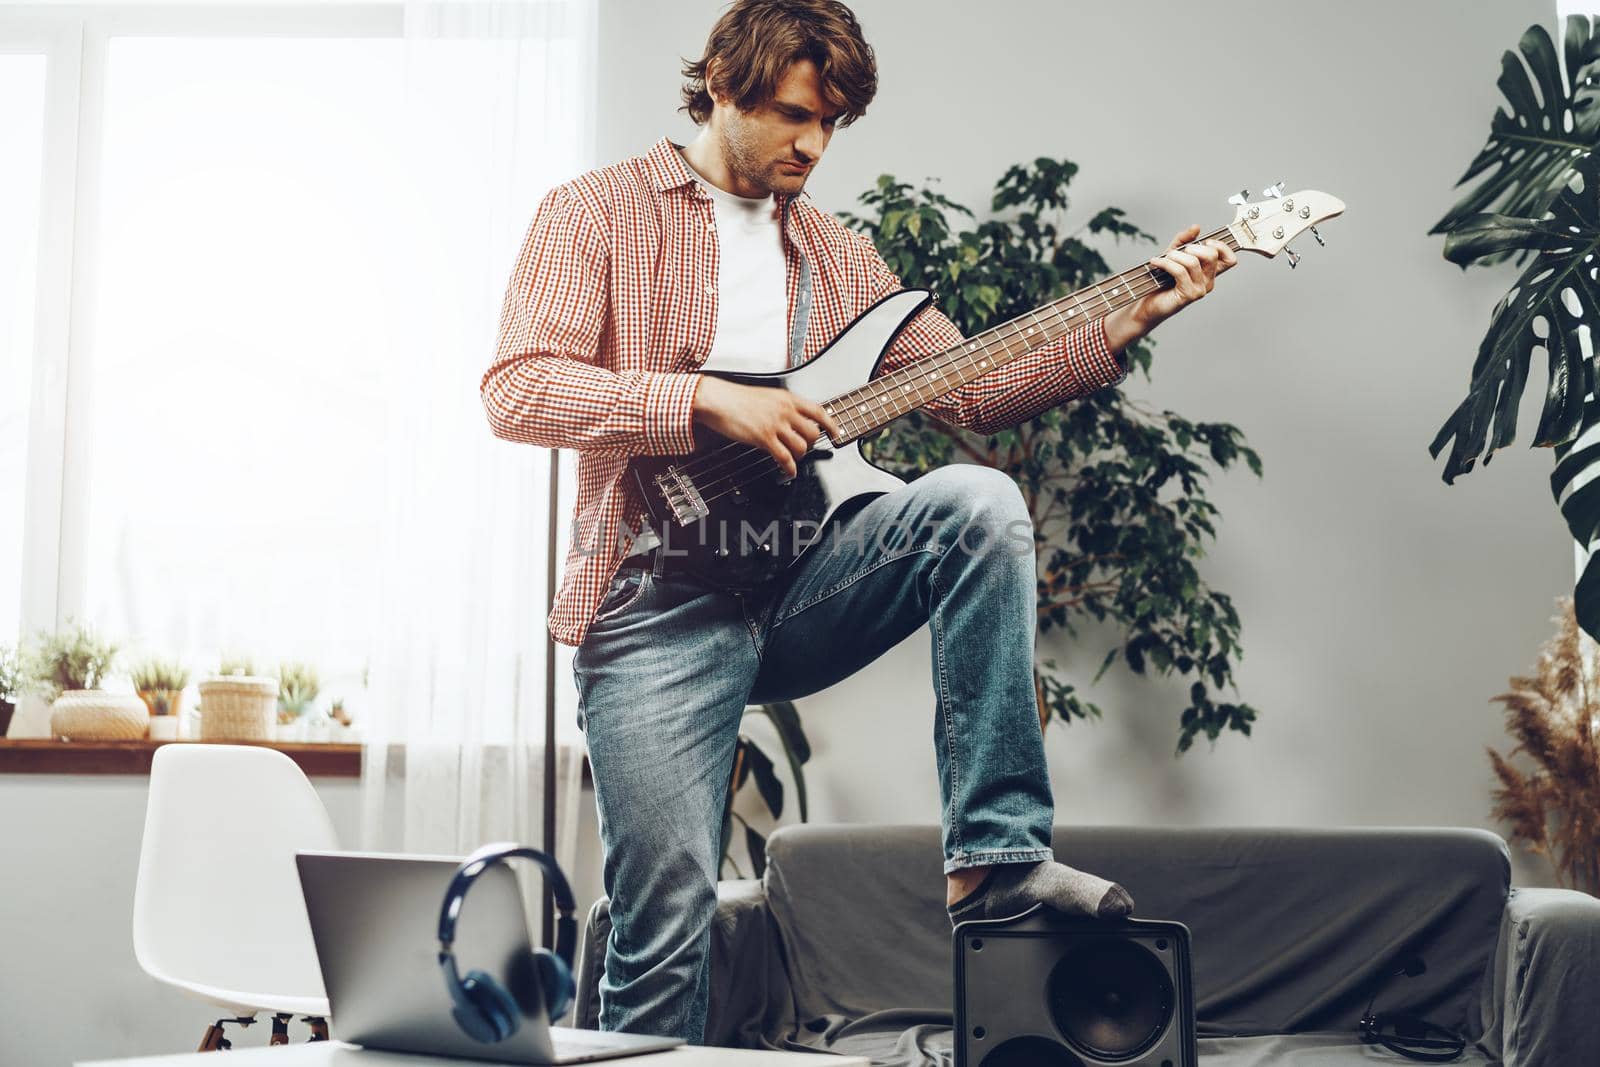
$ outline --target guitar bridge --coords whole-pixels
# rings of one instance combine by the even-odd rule
[[[680,526],[687,526],[709,515],[709,509],[698,490],[687,475],[673,465],[667,467],[665,471],[655,476],[656,487],[672,511],[673,516]]]

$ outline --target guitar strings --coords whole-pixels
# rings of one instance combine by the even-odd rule
[[[1002,344],[1007,358],[1011,357],[1011,340],[999,338],[1000,333],[1009,327],[1015,335],[1022,336],[1021,325],[1029,318],[1037,326],[1039,313],[1047,310],[1059,323],[1066,323],[1074,314],[1084,311],[1083,296],[1091,287],[1107,308],[1107,315],[1115,310],[1106,294],[1107,288],[1122,301],[1119,290],[1155,282],[1157,290],[1172,283],[1171,276],[1148,264],[1140,264],[992,327],[978,336],[991,335]],[[928,361],[914,361],[894,372],[862,384],[832,399],[830,403],[844,402],[851,403],[860,395],[882,390],[885,386],[919,377]],[[994,345],[993,341],[974,346],[975,338],[968,338],[956,347],[968,349],[959,357],[970,365],[974,354],[981,360],[989,355]],[[1190,245],[1219,237],[1233,237],[1230,230],[1224,228],[1194,238]],[[1023,354],[1032,348],[1024,338]],[[1074,305],[1070,311],[1061,311],[1070,302]],[[957,349],[951,349],[950,354],[954,356]],[[943,394],[935,393],[929,400]]]
[[[703,478],[701,484],[697,484],[701,502],[708,505],[734,492],[757,477],[765,477],[776,471],[781,470],[776,459],[769,453],[756,447],[746,446],[742,451],[744,455],[735,457],[747,459],[746,463],[730,471],[722,471],[717,478]],[[1128,287],[1135,300],[1166,287],[1158,285],[1135,292],[1133,286]],[[811,445],[819,444],[824,438],[819,436]]]
[[[701,502],[708,505],[730,494],[752,480],[748,475],[763,477],[782,468],[771,454],[763,449],[738,442],[732,442],[681,469],[696,483]],[[1164,288],[1174,281],[1171,275],[1144,264],[1112,276],[1092,286],[1108,305],[1107,314]],[[998,336],[1008,325],[1020,336],[1021,330],[1017,324],[1029,317],[1036,319],[1042,308],[1030,311],[984,331],[1001,343],[1009,362],[1011,339],[1003,339]],[[1112,289],[1123,289],[1126,295],[1114,307],[1101,288],[1105,283],[1139,271],[1143,267],[1145,277],[1137,282],[1117,283]],[[832,399],[828,403],[834,403],[873,387],[881,388],[886,381],[905,371],[921,369],[914,363],[890,375],[883,376]],[[1063,315],[1061,306],[1070,300],[1080,304],[1074,311],[1081,311],[1081,303],[1075,299],[1085,290],[1078,290],[1046,305],[1059,324],[1068,321],[1068,315]],[[951,360],[951,370],[959,361],[971,366],[973,356],[988,357],[993,342],[987,342]],[[1227,227],[1202,236],[1188,243],[1193,244],[1220,237],[1235,251],[1238,247]],[[853,415],[837,420],[847,432],[846,444],[864,428],[853,425],[860,421]],[[811,448],[828,437],[825,432],[811,442]],[[1040,346],[1024,346],[1018,357]],[[742,460],[750,460],[730,470],[726,468]],[[915,406],[919,406],[944,393],[937,393]],[[1058,338],[1050,338],[1047,344]]]
[[[717,479],[735,473],[720,469],[755,455],[762,455],[771,460],[771,454],[760,448],[741,442],[729,442],[728,444],[705,455],[680,468],[682,473],[697,482],[704,481],[711,486],[717,484]],[[1092,286],[1103,300],[1107,300],[1101,287],[1128,274],[1136,274],[1142,266],[1147,274],[1140,284],[1145,284],[1153,280],[1158,282],[1156,289],[1164,288],[1171,276],[1157,270],[1146,263],[1111,276]],[[881,389],[884,383],[907,371],[914,370],[920,371],[925,370],[914,363],[907,367],[859,386],[827,401],[823,407],[858,397],[862,393],[873,388]],[[1070,300],[1079,305],[1073,311],[1082,311],[1081,301],[1077,298],[1091,286],[1064,296],[1044,306],[1053,309],[1050,313],[1059,320],[1065,321],[1073,312],[1064,316],[1058,307]],[[853,425],[860,421],[855,415],[836,419],[847,432],[846,443],[870,428]],[[1035,309],[988,329],[984,333],[997,335],[1008,326],[1019,332],[1017,325],[1025,317],[1036,316],[1041,309]],[[1231,232],[1225,227],[1210,234],[1201,235],[1190,243],[1200,243],[1218,236],[1232,237]],[[1133,283],[1126,282],[1111,286],[1113,291],[1125,285],[1131,290]],[[980,346],[986,355],[991,348],[993,343],[987,342]],[[935,393],[920,402],[925,404],[943,393]],[[1011,341],[1003,341],[1008,356]],[[1137,300],[1154,289],[1134,295]],[[824,438],[820,436],[810,443],[814,446]],[[969,339],[962,344],[969,344],[974,339]],[[921,392],[924,387],[918,386],[916,391]],[[951,349],[949,353],[954,354],[957,349]],[[1030,349],[1024,347],[1024,354]],[[845,423],[852,424],[846,428]]]
[[[734,460],[748,457],[751,461],[731,471],[721,472],[715,479],[705,475],[701,476],[708,479],[702,484],[697,483],[697,488],[702,503],[708,505],[734,492],[757,477],[765,477],[777,470],[781,470],[775,458],[765,450],[752,446],[745,445],[739,450],[742,454],[730,458]],[[1126,287],[1131,296],[1122,303],[1111,309],[1108,314],[1120,307],[1167,287],[1164,283],[1155,279],[1153,269],[1149,269],[1146,281],[1137,287],[1140,291],[1134,292],[1136,286],[1130,284]],[[1019,321],[1023,317],[1019,317],[985,332],[997,332],[1005,327]],[[812,447],[822,441],[826,433],[812,441]],[[1196,242],[1205,240],[1214,235],[1196,238]],[[1170,275],[1163,273],[1160,279],[1171,279]],[[1057,317],[1061,317],[1059,310],[1051,312]],[[985,345],[982,350],[987,352],[989,346]],[[1151,288],[1142,288],[1146,284],[1151,284]],[[1031,349],[1024,348],[1024,354]],[[1009,342],[1005,343],[1009,351]],[[973,354],[969,352],[966,358]],[[727,463],[719,464],[725,467]],[[1026,313],[1031,315],[1036,312]]]
[[[698,458],[679,468],[682,473],[696,480],[710,479],[714,474],[723,473],[718,468],[743,459],[752,454],[760,454],[771,455],[759,447],[742,442],[733,441]],[[823,406],[827,408],[831,405],[840,405],[841,410],[848,407],[863,392],[872,387],[882,388],[884,382],[896,376],[892,374],[886,375],[841,394],[825,402]],[[866,428],[858,425],[861,420],[854,415],[839,414],[836,419],[846,431],[846,440],[856,437]],[[1023,316],[1017,317],[983,331],[988,334],[997,334],[1007,326],[1016,328],[1014,324],[1020,322]],[[1046,307],[1051,307],[1055,304],[1062,303],[1079,295],[1075,293],[1064,296]],[[959,348],[967,345],[972,339],[966,339],[962,344],[947,351],[949,355],[955,356]],[[1096,288],[1121,276],[1115,275],[1097,284]],[[919,371],[926,369],[914,363],[913,368]],[[1057,318],[1061,318],[1061,313],[1057,310],[1052,312]],[[993,346],[986,342],[983,347],[986,351]],[[931,400],[941,394],[935,393],[926,399]],[[1132,273],[1139,268],[1132,268],[1123,274]],[[813,445],[822,440],[819,436],[812,443]],[[1024,314],[1033,315],[1040,309]],[[1008,351],[1010,342],[1005,342]],[[1207,238],[1197,238],[1198,242]],[[919,393],[923,387],[918,387]]]
[[[681,472],[695,480],[711,479],[713,475],[725,473],[717,469],[754,454],[771,455],[759,447],[735,441],[716,449],[680,468]],[[850,406],[849,402],[859,398],[859,394],[872,387],[882,388],[883,383],[901,372],[881,377],[824,402],[823,406],[838,405],[842,408]],[[857,425],[861,420],[854,415],[840,415],[835,418],[846,431],[846,443],[868,428]],[[1022,315],[984,331],[990,334],[997,334],[1006,327],[1021,322]],[[1056,304],[1064,303],[1079,294],[1067,294],[1046,307],[1052,307]],[[972,339],[967,339],[962,345],[947,351],[954,357],[958,348],[967,345]],[[1058,309],[1050,312],[1059,319],[1063,316]],[[993,345],[985,342],[983,348],[986,353]],[[912,364],[909,369],[926,370],[916,364]],[[814,445],[824,439],[820,436],[810,443]],[[934,393],[926,399],[931,400],[942,394]],[[1104,281],[1112,281],[1122,275],[1115,275]],[[1024,314],[1035,315],[1041,308]],[[1139,268],[1133,268],[1122,273],[1131,273]],[[1009,353],[1010,342],[1006,341],[1005,345]],[[1198,242],[1208,238],[1197,238]],[[923,391],[919,385],[918,392]],[[841,400],[847,403],[840,405]]]
[[[715,478],[702,477],[695,479],[701,502],[708,505],[736,491],[751,481],[753,477],[765,477],[781,469],[773,455],[759,448],[745,445],[733,459],[747,461],[729,470],[724,462]],[[825,433],[812,442],[813,447],[825,440]]]

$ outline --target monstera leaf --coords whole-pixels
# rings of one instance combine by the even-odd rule
[[[1600,497],[1600,403],[1594,399],[1594,323],[1600,322],[1600,155],[1580,156],[1571,170],[1568,185],[1551,206],[1547,218],[1536,220],[1481,213],[1464,220],[1446,240],[1445,257],[1462,265],[1513,252],[1534,254],[1534,260],[1495,308],[1475,362],[1469,393],[1429,447],[1435,457],[1453,436],[1454,444],[1443,476],[1447,482],[1471,468],[1480,452],[1485,459],[1514,439],[1518,405],[1534,353],[1542,347],[1548,355],[1548,389],[1534,444],[1556,448],[1557,464],[1551,480],[1552,490],[1574,539],[1590,554],[1574,593],[1577,621],[1590,635],[1600,639]]]
[[[1600,539],[1600,405],[1590,402],[1579,435],[1571,442],[1556,448],[1557,464],[1551,478],[1552,491],[1573,538],[1586,549],[1587,555],[1574,591],[1574,611],[1580,627],[1592,637],[1600,641],[1600,556],[1595,550]]]
[[[765,838],[732,809],[736,795],[751,779],[774,821],[784,813],[784,787],[777,775],[775,763],[752,739],[741,733],[737,739],[729,788],[725,796],[721,841],[722,865],[732,867],[736,878],[745,876],[730,854],[736,822],[743,826],[745,843],[752,867],[751,877],[761,878],[766,865]],[[811,749],[796,708],[792,702],[783,701],[748,707],[745,714],[761,714],[770,718],[792,775],[798,800],[800,821],[805,822],[809,816],[803,765],[811,758]]]
[[[1527,67],[1509,50],[1504,53],[1498,85],[1513,110],[1496,109],[1488,142],[1457,183],[1458,187],[1484,175],[1483,180],[1428,232],[1449,234],[1470,217],[1486,211],[1527,218],[1539,218],[1565,185],[1572,160],[1592,149],[1600,138],[1600,107],[1595,106],[1596,87],[1591,66],[1600,56],[1600,37],[1592,37],[1589,17],[1569,16],[1564,37],[1565,75],[1548,32],[1540,24],[1529,27],[1518,44]],[[1500,253],[1484,261],[1498,261],[1510,253]]]
[[[1474,364],[1469,392],[1430,445],[1430,453],[1437,458],[1445,443],[1455,438],[1443,477],[1447,483],[1471,468],[1480,453],[1485,458],[1514,440],[1518,406],[1535,349],[1544,348],[1548,354],[1549,380],[1542,416],[1533,444],[1546,447],[1570,441],[1582,423],[1585,399],[1591,388],[1591,372],[1579,337],[1600,319],[1600,286],[1596,279],[1600,237],[1600,157],[1586,154],[1573,162],[1568,186],[1551,206],[1548,218],[1536,220],[1484,213],[1464,219],[1446,239],[1444,256],[1460,266],[1514,252],[1535,253],[1535,257],[1510,291],[1497,304]]]

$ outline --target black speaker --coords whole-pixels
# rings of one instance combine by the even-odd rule
[[[1071,917],[1039,905],[1015,918],[964,922],[953,931],[956,1008],[955,1065],[961,1067],[1198,1067],[1189,932],[1182,923],[1128,918],[1111,920]]]

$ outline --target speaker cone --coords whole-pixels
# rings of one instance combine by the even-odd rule
[[[1070,950],[1054,965],[1047,982],[1047,994],[1053,1021],[1069,1041],[1091,1055],[1104,1059],[1127,1059],[1138,1055],[1157,1042],[1172,1012],[1174,989],[1166,970],[1149,950],[1133,942],[1106,938],[1089,941]]]
[[[1037,1036],[1023,1036],[1007,1040],[983,1057],[980,1067],[1083,1067],[1082,1061],[1058,1042]]]

